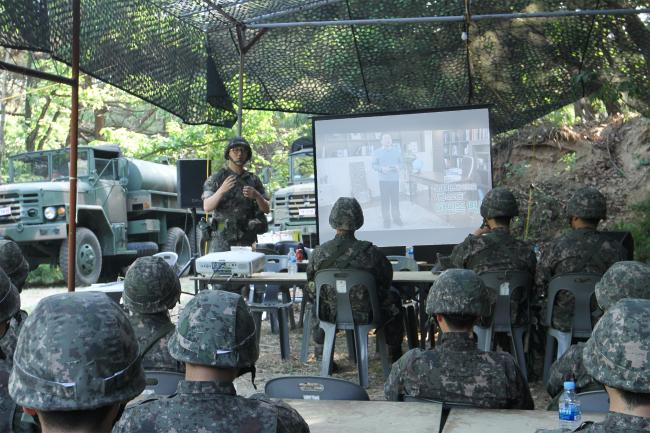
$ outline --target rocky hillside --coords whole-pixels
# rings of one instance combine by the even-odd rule
[[[586,185],[595,186],[606,195],[608,202],[608,219],[601,224],[601,228],[612,229],[630,218],[630,206],[641,201],[650,199],[650,119],[638,116],[618,116],[609,118],[601,123],[593,123],[572,127],[566,126],[559,128],[550,124],[523,128],[509,135],[494,138],[493,161],[495,185],[506,186],[515,192],[520,202],[520,216],[514,228],[518,235],[524,235],[528,220],[528,239],[537,242],[547,240],[568,227],[564,207],[574,190]]]

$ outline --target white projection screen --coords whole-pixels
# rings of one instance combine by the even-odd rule
[[[365,221],[356,238],[370,241],[379,246],[444,245],[459,243],[482,223],[479,211],[481,200],[492,185],[491,160],[491,140],[488,107],[481,106],[450,110],[370,115],[347,117],[313,117],[313,131],[315,142],[315,154],[319,240],[320,244],[334,237],[334,231],[329,224],[329,216],[333,203],[341,196],[355,197],[363,207]]]

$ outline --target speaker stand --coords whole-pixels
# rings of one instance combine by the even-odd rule
[[[183,275],[190,268],[190,274],[195,277],[196,275],[196,269],[195,262],[198,257],[200,257],[196,231],[196,219],[197,215],[196,211],[196,207],[192,207],[190,210],[192,218],[192,237],[193,251],[190,259],[183,267],[180,271],[178,275]],[[198,280],[194,280],[194,287],[195,295],[198,294],[199,288]]]

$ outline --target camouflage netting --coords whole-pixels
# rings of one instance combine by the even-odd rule
[[[338,114],[448,107],[475,104],[493,104],[492,120],[495,133],[515,128],[586,95],[603,90],[605,84],[618,83],[618,89],[631,91],[646,104],[650,104],[650,31],[638,15],[618,16],[597,16],[482,20],[470,22],[468,44],[460,38],[466,23],[459,22],[322,27],[299,27],[268,29],[246,54],[244,108],[325,114]],[[384,0],[372,2],[361,0],[148,0],[104,1],[82,0],[82,71],[127,91],[181,117],[185,122],[232,126],[235,119],[233,105],[237,92],[239,60],[235,22],[246,24],[307,21],[465,15],[464,0]],[[0,0],[0,46],[48,52],[55,58],[70,63],[71,12],[69,0]],[[476,0],[469,2],[471,14],[650,7],[650,2],[601,0],[568,1]],[[250,28],[244,32],[248,40],[253,39],[258,30]],[[217,89],[207,103],[207,88]],[[224,84],[228,94],[217,90]],[[231,16],[230,21],[218,9]]]

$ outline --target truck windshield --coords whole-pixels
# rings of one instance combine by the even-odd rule
[[[13,175],[11,181],[15,183],[24,182],[29,182],[65,180],[69,177],[69,155],[68,150],[54,153],[36,153],[21,155],[11,158],[10,163]],[[88,151],[79,151],[78,156],[78,176],[88,176]]]
[[[292,167],[291,171],[292,179],[291,179],[293,183],[302,183],[312,181],[314,180],[314,175],[313,154],[311,153],[292,154],[290,158]]]

